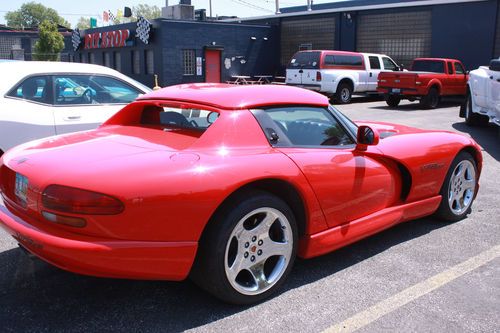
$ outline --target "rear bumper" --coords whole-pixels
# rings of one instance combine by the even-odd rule
[[[381,87],[377,87],[377,92],[384,94],[391,95],[395,95],[403,97],[406,96],[411,96],[416,97],[425,95],[426,93],[413,88],[401,88]]]
[[[183,280],[188,275],[195,257],[197,248],[197,242],[158,242],[114,240],[85,237],[78,235],[74,237],[58,237],[43,231],[31,225],[9,211],[0,197],[0,225],[26,249],[43,260],[62,269],[76,273],[102,277],[140,279]]]

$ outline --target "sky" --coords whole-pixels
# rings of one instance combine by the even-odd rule
[[[119,9],[123,10],[124,6],[132,7],[139,4],[157,5],[160,8],[165,6],[166,0],[144,0],[140,1],[132,0],[87,0],[83,1],[73,0],[10,0],[1,0],[0,9],[0,24],[6,24],[4,16],[8,11],[13,11],[19,9],[23,3],[33,1],[41,3],[45,6],[54,9],[74,27],[78,21],[80,17],[96,17],[98,20],[98,25],[104,11],[111,10],[114,14]],[[256,16],[273,15],[275,11],[275,0],[212,0],[212,12],[213,16],[230,16],[247,17]],[[308,0],[280,0],[280,7],[289,7],[297,5],[306,5]],[[209,0],[191,0],[196,9],[207,8],[207,17],[209,14]],[[339,1],[337,0],[314,0],[314,4],[333,2]],[[169,5],[179,4],[179,0],[169,0]]]

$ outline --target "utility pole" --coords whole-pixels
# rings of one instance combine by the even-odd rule
[[[209,14],[211,18],[212,16],[212,0],[209,0]]]

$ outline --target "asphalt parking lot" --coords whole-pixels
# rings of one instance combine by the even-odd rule
[[[449,332],[499,332],[500,286],[500,142],[496,127],[468,128],[458,116],[459,103],[448,102],[433,110],[420,110],[418,103],[403,102],[398,109],[389,109],[383,101],[355,99],[353,104],[337,107],[352,119],[386,121],[424,128],[448,130],[471,135],[484,149],[484,167],[480,182],[481,188],[468,218],[453,224],[443,223],[431,217],[408,222],[330,254],[315,259],[298,261],[284,287],[276,297],[252,307],[231,306],[220,302],[201,291],[189,281],[178,283],[104,279],[82,276],[62,271],[38,260],[31,260],[16,246],[16,242],[0,229],[0,332],[108,331],[173,332],[185,330],[203,332],[303,332],[341,331],[378,332],[388,331]]]

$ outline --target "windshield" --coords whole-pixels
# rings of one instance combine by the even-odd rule
[[[413,62],[412,71],[430,72],[439,73],[445,73],[445,68],[444,63],[443,61],[435,60],[417,60]]]
[[[297,52],[292,58],[288,66],[288,68],[300,68],[313,69],[317,69],[319,68],[320,58],[320,52]]]

